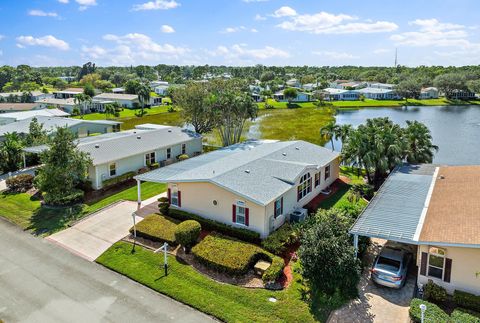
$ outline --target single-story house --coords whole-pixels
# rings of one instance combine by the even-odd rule
[[[89,154],[92,161],[88,171],[88,177],[94,189],[102,188],[103,182],[129,172],[136,172],[151,164],[158,163],[162,166],[177,161],[179,155],[185,154],[192,157],[202,153],[202,136],[196,133],[176,127],[154,125],[150,127],[144,125],[144,129],[136,129],[84,138],[78,140],[77,149]],[[25,148],[25,152],[38,153],[44,151],[47,146]]]
[[[306,92],[302,92],[297,90],[297,97],[292,100],[292,102],[307,102],[311,100],[311,94]],[[278,101],[279,102],[288,102],[288,101],[284,96],[284,90],[280,90],[273,95],[274,99]]]
[[[36,110],[24,111],[5,113],[0,114],[0,126],[30,118],[35,117],[41,116],[46,117],[66,117],[70,115],[65,112],[58,109],[38,109]]]
[[[111,92],[113,93],[120,94],[125,94],[125,88],[121,87],[117,87],[119,88],[112,88]]]
[[[360,95],[364,95],[365,97],[369,99],[384,100],[398,100],[402,99],[402,97],[396,93],[394,89],[379,87],[367,87],[357,90],[356,90]]]
[[[99,101],[113,101],[118,103],[122,107],[131,109],[140,104],[139,101],[138,95],[134,94],[129,94],[107,93],[103,93],[93,97],[94,100]]]
[[[68,127],[70,131],[74,133],[76,137],[82,138],[93,134],[114,132],[119,131],[121,122],[105,120],[88,120],[67,118],[50,116],[44,116],[38,115],[24,119],[1,126],[0,127],[0,142],[6,133],[10,133],[17,132],[18,134],[25,135],[29,133],[29,127],[32,120],[36,118],[38,122],[42,124],[44,129],[50,134],[55,132],[58,127]]]
[[[375,82],[377,83],[367,83],[367,87],[372,88],[385,89],[389,90],[393,90],[395,88],[395,84],[381,83]]]
[[[63,99],[57,98],[45,98],[34,102],[38,105],[40,109],[44,109],[54,107],[54,108],[62,110],[69,113],[72,113],[76,105],[75,100],[74,98],[67,98]]]
[[[136,176],[139,187],[141,181],[168,183],[168,195],[172,207],[237,227],[245,228],[258,232],[263,239],[283,224],[286,220],[300,214],[305,216],[307,212],[303,207],[315,197],[332,184],[339,177],[339,153],[304,141],[294,141],[252,140],[224,148],[162,168]]]
[[[301,86],[303,90],[310,91],[312,91],[320,88],[321,87],[321,83],[317,82],[315,83],[308,83],[304,84]]]
[[[439,92],[437,88],[435,87],[428,87],[426,88],[422,88],[421,90],[420,99],[437,99],[439,96]]]
[[[16,102],[20,102],[21,97],[23,96],[24,92],[7,92],[3,93],[0,93],[0,98],[1,96],[3,101],[8,101],[10,97],[11,98],[14,98],[15,103]],[[53,95],[48,93],[44,93],[40,91],[31,91],[26,93],[31,93],[32,97],[31,98],[32,102],[43,99],[53,97]]]
[[[77,95],[85,92],[83,88],[69,88],[64,90],[58,91],[54,91],[53,93],[55,98],[58,99],[66,99],[73,98]]]
[[[325,88],[327,89],[321,90],[325,93],[325,98],[331,101],[353,101],[358,100],[360,95],[357,90],[348,90],[336,88]]]
[[[418,251],[415,257],[418,268],[418,285],[424,285],[430,279],[435,283],[444,287],[450,294],[456,289],[480,295],[480,279],[477,274],[480,270],[480,166],[440,166],[426,164],[422,165],[404,165],[396,169],[388,178],[352,227],[350,233],[354,235],[354,241],[358,241],[358,236],[379,238],[416,246]]]
[[[34,103],[0,103],[0,113],[18,112],[25,111],[29,111],[34,109],[38,107],[38,104]]]
[[[169,87],[169,85],[159,85],[154,88],[154,92],[158,95],[163,96],[167,95]]]
[[[294,78],[287,80],[286,83],[287,87],[291,87],[300,88],[301,86],[301,85],[300,81]]]
[[[449,98],[449,99],[466,100],[471,100],[476,99],[476,96],[474,92],[462,90],[455,90]]]
[[[155,91],[155,88],[161,86],[166,86],[168,89],[169,83],[170,82],[159,80],[155,81],[151,81],[150,84],[149,84],[152,90]]]

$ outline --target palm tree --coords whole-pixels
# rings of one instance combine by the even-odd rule
[[[407,121],[407,126],[404,131],[407,148],[405,158],[409,163],[431,163],[433,159],[434,152],[438,151],[439,147],[432,143],[432,137],[429,129],[423,124],[417,121]]]
[[[80,107],[80,114],[82,117],[83,119],[83,114],[84,116],[86,110],[86,106],[91,104],[92,100],[91,97],[85,94],[81,93],[78,94],[74,96],[74,103],[78,106]]]
[[[116,110],[114,106],[111,104],[106,104],[104,110],[106,117],[108,120],[108,116],[111,115],[115,115]]]
[[[21,165],[23,144],[21,139],[19,135],[15,132],[11,133],[6,133],[3,141],[0,146],[0,163],[2,167],[5,172],[15,171],[19,169]]]
[[[332,146],[332,152],[334,149],[334,138],[336,134],[337,133],[338,133],[339,126],[337,125],[336,125],[335,121],[328,122],[325,126],[320,129],[320,135],[323,139],[328,140],[329,138]]]
[[[139,87],[137,91],[137,93],[139,100],[141,104],[141,114],[143,117],[144,113],[144,108],[146,103],[150,101],[150,89],[151,91],[149,84],[146,83],[142,83]]]

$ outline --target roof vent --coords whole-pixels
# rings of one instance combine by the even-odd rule
[[[284,152],[281,154],[284,156],[288,155]]]
[[[141,136],[138,136],[135,138],[140,139],[141,139]]]
[[[245,173],[249,174],[251,172],[249,171],[251,170],[247,169],[246,168]]]
[[[439,178],[440,179],[445,179],[445,176],[444,175],[440,175]]]
[[[171,133],[172,131],[172,129],[168,129],[168,132]]]
[[[99,144],[95,144],[95,148],[100,148],[100,145]]]
[[[295,147],[296,150],[300,150],[300,148],[299,147]]]

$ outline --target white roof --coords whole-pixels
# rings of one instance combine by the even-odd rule
[[[52,98],[44,98],[46,99],[41,99],[34,102],[36,103],[40,103],[56,105],[63,105],[74,106],[75,104],[75,99],[73,98],[62,99]]]
[[[395,92],[394,91],[393,89],[379,88],[368,87],[366,88],[355,90],[361,93],[377,93],[382,94]]]
[[[133,101],[138,99],[138,95],[132,94],[109,93],[103,93],[98,95],[97,95],[92,99],[97,99],[118,100],[126,100]]]
[[[0,93],[0,96],[5,97],[9,97],[11,95],[23,96],[23,92],[3,92],[5,93]],[[27,92],[32,94],[32,96],[38,96],[44,94],[43,92],[39,91],[29,91],[31,92]]]
[[[38,116],[53,117],[65,117],[70,115],[70,114],[58,109],[41,109],[37,110],[34,110],[17,112],[7,113],[0,114],[0,118],[6,118],[13,119],[16,121],[22,120]]]

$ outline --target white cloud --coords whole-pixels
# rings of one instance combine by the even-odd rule
[[[79,8],[80,11],[83,11],[87,9],[92,6],[96,6],[97,4],[96,0],[75,0],[77,4],[78,3],[80,5]]]
[[[134,5],[132,9],[135,11],[150,10],[166,10],[173,9],[181,5],[174,0],[156,0],[154,1],[150,1],[142,4],[138,4]]]
[[[254,28],[253,28],[249,30],[252,32],[255,33],[259,32],[258,31],[258,30]]]
[[[166,59],[177,60],[188,53],[189,49],[185,47],[179,47],[169,44],[159,44],[146,35],[138,33],[131,33],[124,35],[119,35],[109,34],[102,36],[105,41],[113,43],[112,47],[104,46],[93,46],[89,47],[85,46],[81,48],[81,55],[83,59],[90,59],[95,60],[102,64],[109,65],[116,65],[123,66],[133,64],[157,64]]]
[[[357,59],[360,57],[349,53],[344,52],[328,51],[313,51],[315,52],[311,52],[315,55],[322,56],[328,58],[338,60],[342,60]]]
[[[20,36],[16,38],[17,43],[17,47],[24,48],[27,46],[37,46],[50,47],[55,48],[61,50],[68,50],[70,45],[66,42],[51,35],[47,35],[42,37],[36,38],[32,36]]]
[[[356,17],[344,14],[338,14],[338,15],[326,12],[320,12],[315,14],[308,14],[296,15],[288,19],[277,25],[280,28],[291,31],[300,31],[318,34],[347,34],[370,33],[389,32],[394,31],[399,28],[395,23],[386,21],[375,21],[367,20],[360,22],[358,17]]]
[[[34,9],[35,10],[30,10],[28,13],[28,15],[33,16],[50,17],[56,17],[58,16],[57,13],[53,12],[46,12],[42,10],[38,10]]]
[[[286,58],[291,57],[289,53],[283,50],[269,46],[264,46],[266,47],[256,49],[252,49],[248,48],[246,44],[236,44],[230,47],[223,46],[219,46],[213,51],[207,52],[212,56],[216,57],[221,56],[225,58],[227,62],[236,63],[240,61],[255,62],[253,61],[275,58]]]
[[[226,34],[231,33],[235,33],[243,31],[249,31],[253,33],[259,32],[258,31],[258,30],[254,28],[252,28],[248,29],[247,27],[243,26],[239,26],[235,27],[228,27],[219,32],[222,33]]]
[[[259,14],[256,14],[254,18],[256,21],[262,21],[267,19],[266,17]]]
[[[69,0],[58,0],[58,2],[64,4],[68,4],[69,2]]]
[[[284,17],[296,16],[297,14],[297,13],[293,8],[286,6],[282,6],[282,7],[278,9],[274,12],[272,16],[277,18]]]
[[[161,32],[166,33],[173,33],[175,32],[174,28],[168,25],[162,25],[161,28]]]

